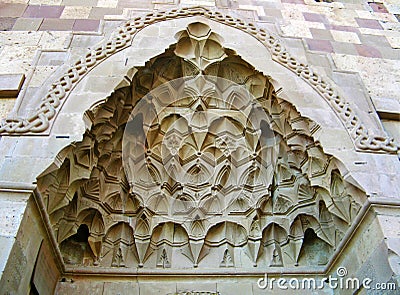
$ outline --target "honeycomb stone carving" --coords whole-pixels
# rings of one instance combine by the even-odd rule
[[[128,21],[116,31],[107,42],[91,50],[67,70],[65,74],[56,81],[38,106],[36,113],[27,118],[15,117],[3,119],[0,124],[0,134],[21,134],[28,133],[35,134],[44,132],[49,128],[50,122],[56,115],[60,107],[76,84],[93,68],[106,59],[117,52],[131,45],[131,43],[138,31],[151,24],[170,19],[194,16],[202,16],[238,29],[251,35],[258,39],[272,55],[272,59],[284,66],[306,81],[327,101],[349,132],[357,149],[363,151],[389,153],[398,153],[400,145],[391,138],[369,134],[367,128],[346,100],[338,93],[337,89],[315,72],[307,65],[300,62],[288,52],[279,39],[263,29],[257,28],[254,24],[202,7],[186,7],[167,11],[156,11]],[[189,35],[193,36],[194,29],[199,30],[195,34],[207,34],[198,26],[191,31],[189,27],[187,36],[190,40]],[[198,49],[218,40],[211,37],[205,44],[200,45]],[[193,58],[195,52],[191,52],[187,58]],[[210,57],[215,58],[214,54],[218,52],[209,52]],[[178,57],[180,52],[178,46],[177,51]]]
[[[43,200],[51,225],[51,229],[66,265],[103,268],[121,268],[180,269],[189,271],[193,268],[240,268],[245,270],[302,266],[318,266],[327,264],[352,223],[366,197],[364,193],[344,179],[338,169],[337,160],[325,153],[312,137],[319,126],[298,113],[293,105],[279,98],[267,77],[258,72],[232,50],[223,47],[222,38],[210,30],[205,24],[196,22],[177,34],[177,41],[162,54],[153,58],[142,67],[138,67],[130,85],[116,90],[102,103],[87,112],[86,116],[90,121],[82,141],[71,144],[59,153],[56,161],[38,177],[38,194]]]

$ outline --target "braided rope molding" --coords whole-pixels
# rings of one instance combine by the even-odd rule
[[[127,47],[138,31],[151,24],[162,21],[171,19],[194,16],[202,16],[238,29],[248,33],[260,41],[271,53],[273,60],[286,67],[311,85],[331,106],[349,132],[357,149],[363,151],[371,152],[396,153],[400,150],[400,146],[391,138],[373,135],[369,135],[367,129],[351,108],[348,103],[329,83],[325,81],[307,65],[300,62],[289,53],[278,38],[273,36],[263,29],[257,28],[254,24],[202,7],[187,7],[165,11],[155,11],[128,21],[123,26],[119,27],[117,33],[111,36],[108,42],[91,50],[81,59],[68,69],[64,75],[52,84],[51,88],[42,101],[35,114],[27,118],[10,118],[2,119],[0,126],[0,135],[7,135],[29,133],[41,133],[49,127],[49,122],[56,115],[57,109],[73,88],[86,73],[108,57]]]

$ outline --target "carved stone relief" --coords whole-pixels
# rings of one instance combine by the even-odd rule
[[[101,104],[87,112],[86,116],[91,122],[82,140],[67,147],[58,155],[56,161],[38,179],[38,190],[45,204],[55,238],[67,265],[124,268],[157,268],[161,269],[222,268],[264,269],[270,267],[318,266],[327,264],[353,221],[366,197],[364,193],[343,179],[332,156],[326,154],[312,137],[319,126],[298,113],[294,106],[278,97],[268,78],[257,71],[232,50],[222,47],[223,40],[205,24],[197,22],[177,34],[177,42],[160,55],[153,58],[143,67],[138,67],[130,86],[118,89]]]
[[[81,59],[68,69],[62,77],[52,84],[51,88],[38,107],[36,113],[27,118],[15,117],[3,119],[0,124],[0,134],[22,134],[27,133],[36,134],[46,131],[70,92],[89,71],[107,58],[130,45],[137,32],[143,28],[154,23],[170,19],[194,16],[202,16],[238,29],[251,35],[258,39],[272,55],[272,59],[287,68],[306,81],[326,100],[348,131],[352,138],[357,149],[362,151],[390,153],[397,153],[399,149],[399,144],[395,142],[393,138],[369,134],[367,128],[346,100],[338,92],[336,88],[312,70],[309,66],[298,61],[287,51],[279,39],[263,29],[257,28],[255,24],[246,22],[240,19],[201,7],[187,7],[168,11],[156,11],[129,21],[119,28],[109,41],[90,51]],[[215,52],[209,57],[222,59],[224,56],[214,56]],[[203,59],[204,64],[200,65],[200,70],[208,63]],[[189,59],[194,58],[193,52],[189,53]],[[182,36],[182,43],[184,38],[189,43],[188,37]],[[209,42],[219,42],[211,38]],[[177,56],[181,53],[178,47]]]

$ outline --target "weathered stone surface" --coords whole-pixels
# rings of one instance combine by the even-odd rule
[[[46,243],[42,243],[38,254],[34,273],[32,279],[33,283],[40,294],[51,295],[53,294],[59,279],[59,272],[56,265],[54,261],[54,254]]]
[[[25,78],[24,74],[12,74],[6,75],[8,74],[4,75],[0,75],[0,98],[11,98],[16,97],[19,93],[24,82]]]
[[[66,266],[67,273],[61,275],[54,294],[185,294],[189,291],[222,294],[293,294],[292,290],[262,290],[256,285],[260,276],[250,272],[281,272],[283,277],[323,279],[345,266],[349,277],[371,277],[374,283],[400,283],[399,205],[400,187],[398,152],[397,145],[400,141],[399,84],[400,8],[396,0],[373,3],[301,0],[263,1],[251,3],[232,1],[133,1],[11,0],[0,5],[0,29],[13,31],[0,31],[0,75],[22,74],[27,78],[17,100],[7,95],[0,102],[0,115],[9,119],[1,121],[0,160],[0,271],[4,271],[0,289],[4,294],[28,294],[32,285],[42,294],[51,294],[58,270],[52,263]],[[249,108],[229,109],[214,105],[204,98],[205,81],[184,89],[189,100],[202,94],[203,98],[185,107],[183,101],[173,107],[153,102],[159,98],[172,97],[179,84],[168,84],[172,77],[186,76],[187,82],[201,72],[242,83],[266,110],[269,129],[280,146],[275,155],[251,157],[262,149],[262,143],[252,151],[252,117],[246,113]],[[145,122],[131,128],[149,126],[145,142],[140,141],[142,133],[135,133],[131,147],[143,142],[146,150],[132,149],[134,163],[146,162],[124,171],[120,158],[125,148],[122,129],[137,100],[162,84],[169,85],[167,94],[145,100],[156,109],[157,120],[150,120],[153,113],[139,112]],[[172,168],[171,158],[176,154],[180,167],[188,168],[191,176],[179,180]],[[376,294],[367,290],[343,290],[324,288],[314,294]],[[229,195],[229,189],[244,188],[240,198],[220,198],[217,203],[206,200]],[[175,145],[186,124],[195,131]],[[222,86],[222,101],[244,98],[237,93],[230,97]],[[37,184],[37,201],[26,201]],[[226,121],[219,130],[213,116]],[[245,203],[253,199],[260,201],[247,208]],[[262,189],[256,190],[257,179],[264,183]],[[208,25],[211,33],[206,32],[198,22]],[[310,294],[310,290],[296,290],[296,294]],[[47,250],[38,254],[42,241]],[[162,11],[184,6],[183,10]],[[186,8],[201,4],[206,8]],[[256,178],[258,171],[265,172],[262,177]],[[388,140],[393,135],[397,144]],[[222,167],[228,161],[230,169]]]

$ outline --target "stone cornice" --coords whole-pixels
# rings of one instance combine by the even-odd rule
[[[267,273],[272,276],[277,275],[281,276],[294,275],[302,275],[307,276],[311,275],[322,276],[329,274],[338,259],[369,214],[375,214],[372,210],[376,207],[399,208],[400,204],[400,200],[393,198],[389,198],[369,197],[365,202],[331,258],[325,266],[309,268],[310,267],[289,267],[277,268],[271,267],[262,272],[258,270],[241,270],[233,268],[215,269],[198,269],[194,268],[186,270],[172,269],[117,268],[91,267],[69,267],[64,262],[55,237],[40,193],[36,189],[32,192],[36,205],[40,212],[49,239],[56,257],[57,264],[63,276],[74,275],[84,276],[115,277],[169,277],[193,277],[194,274],[197,277],[229,277],[233,275],[243,277],[260,277]]]

